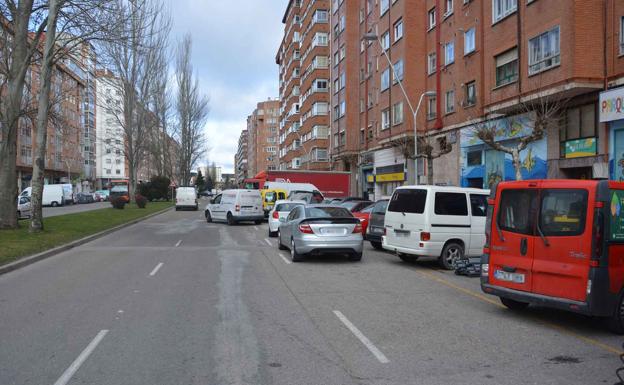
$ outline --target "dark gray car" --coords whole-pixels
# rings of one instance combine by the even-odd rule
[[[371,244],[375,249],[380,250],[382,249],[382,236],[384,235],[385,231],[384,225],[385,215],[388,203],[388,200],[378,200],[375,204],[371,212],[368,225],[368,229],[365,237]]]

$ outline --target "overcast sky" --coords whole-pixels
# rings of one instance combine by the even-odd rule
[[[172,41],[176,42],[187,32],[191,34],[193,41],[193,65],[199,77],[201,88],[210,98],[210,112],[206,128],[206,135],[211,149],[207,160],[223,167],[223,172],[233,172],[233,164],[240,132],[246,127],[246,118],[253,110],[258,102],[269,97],[278,98],[278,68],[275,62],[276,53],[282,37],[283,27],[281,20],[288,0],[164,0],[172,14],[173,22]]]

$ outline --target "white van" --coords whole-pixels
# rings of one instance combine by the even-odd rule
[[[175,209],[177,211],[183,208],[190,208],[194,210],[198,210],[198,202],[197,195],[196,191],[194,187],[178,187],[176,190],[176,204]]]
[[[402,260],[411,262],[421,257],[436,257],[445,269],[453,269],[456,261],[461,258],[481,255],[485,240],[485,225],[489,190],[470,188],[431,186],[404,186],[397,189],[392,196],[387,208],[385,218],[385,234],[382,238],[383,248],[395,252]]]
[[[231,190],[226,190],[212,199],[205,210],[205,215],[207,222],[218,221],[226,221],[230,226],[242,221],[252,221],[258,224],[262,223],[264,219],[264,214],[260,190],[233,189]]]
[[[42,206],[50,206],[54,207],[63,205],[70,202],[70,197],[72,202],[71,194],[68,198],[67,196],[67,188],[62,184],[46,184],[43,189]],[[32,187],[26,187],[22,192],[19,197],[27,197],[31,199],[32,191]]]

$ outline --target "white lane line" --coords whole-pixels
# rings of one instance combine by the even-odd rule
[[[270,246],[273,246],[271,242],[268,238],[266,238],[264,239],[266,243]]]
[[[175,247],[179,247],[182,242],[182,240],[179,240],[175,245]]]
[[[108,330],[101,330],[96,336],[89,344],[80,354],[75,360],[66,370],[62,375],[53,385],[66,385],[70,381],[74,374],[78,371],[80,367],[92,353],[108,332]]]
[[[338,310],[334,310],[333,312],[343,323],[367,348],[381,363],[388,363],[389,361],[387,357],[353,324]]]
[[[154,276],[159,270],[163,265],[163,263],[162,262],[157,265],[156,266],[149,275],[152,276]]]
[[[256,226],[254,226],[254,229],[257,231],[259,231],[259,228]]]
[[[280,254],[279,255],[286,264],[292,264],[292,261],[288,260],[284,255]]]

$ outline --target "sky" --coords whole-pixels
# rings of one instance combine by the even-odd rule
[[[274,99],[279,96],[278,85],[278,67],[275,63],[275,56],[282,38],[283,28],[281,21],[288,0],[164,0],[166,8],[170,10],[173,21],[171,40],[174,45],[185,33],[190,33],[193,41],[192,63],[199,79],[201,89],[210,99],[210,111],[206,126],[206,134],[210,150],[202,164],[215,162],[217,166],[222,166],[222,172],[233,172],[235,155],[237,150],[240,132],[246,127],[246,118],[255,108],[257,103],[270,97]]]

